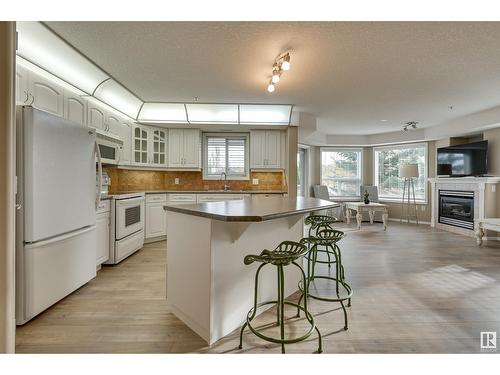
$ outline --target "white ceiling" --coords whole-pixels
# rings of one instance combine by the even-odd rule
[[[296,110],[312,113],[317,119],[320,131],[329,134],[367,135],[399,130],[406,121],[420,121],[419,127],[433,126],[472,113],[500,105],[500,49],[498,45],[500,23],[415,22],[46,22],[48,26],[145,101],[192,101],[195,96],[202,102],[255,103],[294,103]],[[285,73],[275,92],[269,95],[266,90],[274,57],[292,47],[291,70]]]

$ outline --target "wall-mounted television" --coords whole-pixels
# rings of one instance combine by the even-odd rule
[[[443,175],[455,177],[474,176],[479,176],[487,174],[487,157],[488,141],[482,141],[471,143],[439,148],[437,151],[437,175]]]

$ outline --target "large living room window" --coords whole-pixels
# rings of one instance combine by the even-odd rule
[[[426,199],[427,183],[426,184],[427,174],[427,143],[419,143],[417,144],[410,144],[394,146],[378,147],[374,147],[374,179],[375,183],[378,187],[378,192],[380,200],[401,200],[403,195],[404,179],[399,177],[399,167],[401,164],[414,163],[418,164],[419,173],[419,177],[414,179],[415,191],[415,197],[417,202],[425,203]]]
[[[362,148],[321,148],[321,184],[327,186],[329,193],[332,198],[342,198],[346,199],[353,198],[359,198],[360,194],[360,186],[362,183]]]

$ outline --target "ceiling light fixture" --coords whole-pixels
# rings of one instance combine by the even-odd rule
[[[278,55],[273,64],[272,73],[270,81],[267,87],[267,91],[271,93],[275,91],[275,86],[281,79],[281,75],[283,71],[288,71],[290,68],[290,52],[285,52]]]
[[[412,121],[408,121],[403,127],[403,131],[407,132],[412,129],[417,129],[417,126],[418,122]]]
[[[270,93],[274,92],[275,90],[275,86],[272,81],[273,80],[271,80],[268,85],[267,87],[267,91]]]
[[[281,69],[285,71],[291,70],[290,69],[290,55],[289,53],[285,53],[287,54],[283,56],[283,60],[281,64]]]

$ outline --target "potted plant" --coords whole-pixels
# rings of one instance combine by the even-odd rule
[[[364,195],[364,202],[365,204],[369,204],[370,202],[369,198],[369,194],[367,190],[365,190]]]

